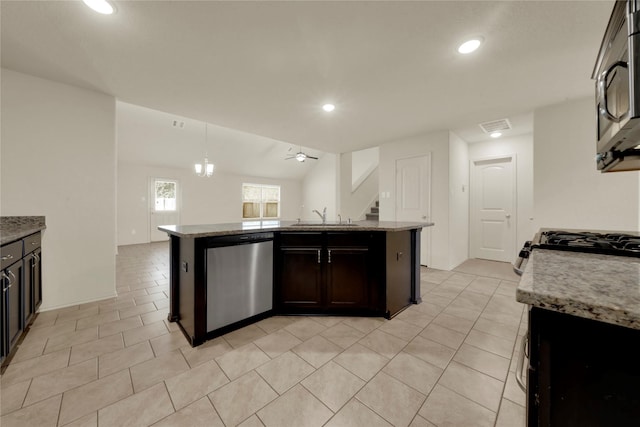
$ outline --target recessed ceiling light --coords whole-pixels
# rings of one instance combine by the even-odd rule
[[[335,105],[327,103],[329,104],[323,104],[322,109],[326,112],[331,112],[335,109]]]
[[[464,42],[458,48],[458,52],[462,54],[468,54],[478,49],[479,47],[482,43],[482,38],[478,37]]]
[[[83,0],[84,3],[93,10],[101,14],[109,15],[114,13],[114,8],[108,1],[104,0]]]
[[[501,132],[493,132],[489,135],[493,138],[497,138],[503,135],[502,134]]]

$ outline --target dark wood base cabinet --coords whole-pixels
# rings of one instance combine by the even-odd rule
[[[170,309],[168,320],[177,323],[193,347],[212,338],[274,314],[291,315],[315,315],[383,316],[391,318],[412,303],[420,303],[419,284],[419,251],[420,229],[397,231],[285,231],[270,233],[273,243],[273,309],[216,330],[207,330],[207,249],[216,243],[216,237],[182,237],[171,235],[170,252]]]
[[[0,360],[4,368],[10,360],[18,342],[25,330],[34,319],[37,310],[41,303],[42,288],[41,271],[41,233],[37,232],[20,240],[3,245],[0,251],[2,262],[0,272],[0,287],[1,291],[0,300]]]
[[[527,426],[591,427],[640,426],[640,330],[633,329],[534,307],[529,312],[529,344],[530,349],[527,385]]]
[[[281,314],[356,314],[380,315],[382,308],[380,302],[380,282],[377,278],[377,236],[371,233],[327,232],[293,232],[276,234],[275,253],[274,308],[275,312]]]
[[[284,232],[276,234],[275,249],[274,311],[279,314],[336,314],[392,317],[410,304],[420,301],[414,290],[419,287],[419,263],[416,271],[414,264],[419,257],[412,248],[416,230],[396,232]]]

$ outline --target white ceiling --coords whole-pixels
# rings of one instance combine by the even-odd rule
[[[265,153],[273,139],[335,153],[352,151],[420,133],[445,129],[477,129],[476,123],[530,113],[535,108],[594,93],[590,73],[614,2],[610,1],[373,1],[228,2],[208,1],[114,1],[118,12],[110,17],[96,14],[79,1],[1,1],[1,66],[22,72],[111,94],[122,101],[266,137]],[[456,46],[470,35],[483,35],[485,42],[479,51],[466,57],[456,53]],[[331,115],[323,112],[320,107],[329,100],[338,107]]]
[[[315,160],[308,159],[304,162],[299,162],[293,159],[284,160],[299,151],[301,147],[252,134],[209,124],[199,121],[119,101],[116,106],[117,115],[118,155],[119,161],[165,167],[191,169],[196,162],[202,163],[206,152],[210,162],[214,163],[216,170],[242,175],[272,178],[301,179],[315,164]],[[302,146],[302,151],[311,156],[322,158],[324,153]]]

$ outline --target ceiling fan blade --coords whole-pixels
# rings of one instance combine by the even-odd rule
[[[307,155],[306,158],[311,159],[318,160],[318,157],[315,157]]]

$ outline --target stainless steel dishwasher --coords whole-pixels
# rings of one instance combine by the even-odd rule
[[[238,322],[271,310],[273,295],[273,233],[256,233],[250,234],[217,237],[210,240],[207,252],[207,332]]]

